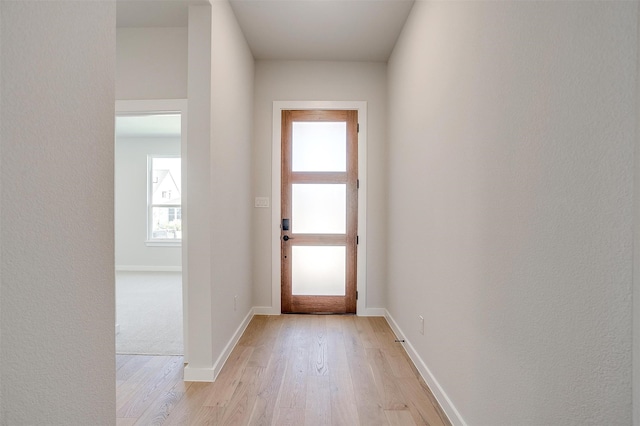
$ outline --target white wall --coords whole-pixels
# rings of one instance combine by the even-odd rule
[[[251,258],[251,147],[253,104],[254,60],[227,1],[220,1],[208,6],[189,6],[189,137],[187,178],[188,182],[188,241],[187,256],[189,280],[188,297],[188,316],[189,364],[185,371],[185,377],[191,380],[211,380],[220,369],[231,347],[227,345],[241,328],[252,307]]]
[[[132,137],[117,137],[115,145],[115,259],[117,269],[128,270],[181,270],[181,247],[169,246],[147,246],[145,243],[147,239],[148,198],[148,170],[147,165],[148,155],[181,155],[180,139],[168,137],[156,138]]]
[[[386,63],[352,62],[270,61],[258,61],[256,65],[253,160],[252,164],[254,196],[265,196],[271,198],[271,164],[273,101],[368,101],[367,166],[368,191],[367,196],[367,299],[366,304],[368,308],[385,307],[386,206]],[[254,302],[255,306],[271,306],[271,209],[255,208],[253,212],[253,264]]]
[[[633,382],[632,386],[633,390],[633,425],[640,425],[640,250],[637,249],[640,247],[640,87],[636,87],[636,134],[634,164],[634,248],[633,258],[634,260],[633,281],[633,323],[632,327],[633,331]],[[638,37],[636,59],[636,84],[640,83],[640,31],[637,36]],[[640,8],[638,8],[637,18],[638,20],[638,27],[640,30]]]
[[[187,191],[188,201],[184,212],[187,216],[186,227],[183,227],[183,257],[183,283],[187,283],[185,319],[186,323],[185,347],[188,352],[188,365],[185,369],[185,379],[209,379],[213,377],[213,365],[214,361],[212,337],[211,268],[211,253],[210,189],[211,181],[210,150],[211,140],[211,10],[209,5],[191,5],[189,9],[188,81],[188,146],[186,158],[186,173],[183,173],[183,184]]]
[[[131,99],[185,99],[187,95],[187,42],[188,29],[181,27],[172,28],[117,28],[116,87],[116,99],[124,100]]]
[[[0,105],[2,112],[1,131],[2,209],[0,243],[1,251],[0,346],[0,423],[8,425],[76,424],[113,425],[115,408],[114,323],[113,169],[115,42],[115,2],[20,1],[0,3],[2,56]]]
[[[226,0],[212,3],[211,66],[211,125],[212,131],[210,160],[211,168],[211,238],[213,347],[215,355],[223,354],[225,347],[252,307],[252,241],[251,154],[254,88],[254,60],[230,6]],[[233,303],[237,295],[237,304]]]
[[[637,2],[416,2],[389,64],[390,179],[389,192],[389,235],[411,238],[389,238],[389,311],[468,425],[598,424],[623,425],[631,423],[631,315],[633,155],[636,113]],[[417,315],[425,316],[425,334],[418,333]]]

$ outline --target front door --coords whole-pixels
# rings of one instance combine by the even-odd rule
[[[339,110],[295,110],[282,112],[282,198],[281,213],[282,313],[356,313],[357,182],[357,111]]]

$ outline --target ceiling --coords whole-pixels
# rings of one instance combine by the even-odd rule
[[[412,7],[413,1],[401,0],[232,0],[231,4],[239,23],[256,59],[336,60],[367,61],[386,61],[390,55],[397,38]]]
[[[385,62],[389,57],[415,0],[230,0],[231,6],[253,54],[256,59],[291,60],[381,61]],[[117,0],[117,27],[157,27],[188,26],[188,4],[206,4],[206,0],[146,0]]]

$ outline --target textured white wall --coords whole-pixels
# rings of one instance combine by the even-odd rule
[[[361,62],[259,61],[256,63],[253,160],[252,164],[254,196],[266,196],[271,198],[271,165],[273,101],[367,101],[368,115],[367,152],[367,175],[369,191],[367,195],[367,307],[386,307],[385,294],[386,270],[385,266],[386,248],[386,120],[386,64]],[[259,306],[271,306],[271,209],[255,208],[253,212],[253,263],[254,305]]]
[[[118,268],[140,268],[147,269],[174,267],[181,268],[181,247],[168,247],[146,246],[148,210],[147,206],[148,186],[148,170],[147,165],[148,155],[181,155],[180,139],[172,138],[127,138],[117,137],[115,145],[115,262]]]
[[[61,425],[65,424],[102,425],[113,424],[115,409],[114,325],[113,171],[115,43],[115,2],[18,1],[0,3],[2,57],[1,74],[1,150],[2,210],[0,239],[1,265],[0,331],[1,423],[8,425]]]
[[[636,83],[636,124],[634,188],[634,245],[633,298],[633,354],[633,425],[640,425],[640,250],[637,249],[640,247],[640,136],[640,87],[637,86],[640,81],[640,32],[638,32],[637,39],[637,53],[636,62],[637,66]],[[638,8],[637,16],[638,22],[638,27],[640,30],[640,8]]]
[[[188,147],[187,152],[186,185],[183,172],[183,183],[187,190],[187,226],[185,234],[186,251],[183,250],[183,282],[187,284],[185,320],[187,324],[185,340],[188,353],[189,368],[208,369],[214,364],[212,339],[211,266],[211,235],[210,206],[212,201],[210,196],[211,176],[210,154],[211,136],[211,8],[207,5],[190,5],[189,10],[188,78],[190,83],[188,89]]]
[[[637,2],[417,2],[389,62],[389,236],[389,305],[389,311],[469,425],[626,425],[631,423],[631,319],[633,155],[636,113]],[[417,315],[425,316],[425,334],[419,334]]]
[[[187,95],[187,74],[188,32],[187,28],[177,27],[175,28],[117,28],[116,87],[116,99],[185,99]]]
[[[252,244],[251,153],[253,108],[254,60],[230,6],[226,0],[212,3],[211,64],[211,127],[212,131],[210,161],[211,166],[211,227],[212,307],[214,354],[218,356],[252,307],[252,278],[251,274]],[[237,294],[237,306],[234,311],[234,298]]]
[[[188,321],[189,365],[185,374],[194,379],[203,380],[212,378],[214,364],[252,307],[251,258],[251,141],[252,131],[254,60],[227,1],[218,1],[209,6],[189,6],[189,89],[188,166],[187,170],[189,205],[188,218]],[[237,303],[234,310],[234,296],[238,296]]]

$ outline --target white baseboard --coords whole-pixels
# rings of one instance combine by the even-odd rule
[[[136,265],[116,265],[115,269],[116,271],[139,272],[181,272],[183,267],[179,266],[158,266]]]
[[[253,309],[250,309],[246,316],[233,335],[214,364],[213,368],[214,372],[214,381],[219,374],[226,361],[239,340],[251,320],[254,316]]]
[[[384,317],[386,313],[386,308],[367,308],[363,311],[358,311],[357,314],[359,316],[367,316]],[[254,307],[253,310],[254,315],[279,315],[282,313],[271,307]]]
[[[454,426],[467,426],[467,424],[453,404],[430,370],[411,344],[406,338],[401,330],[389,312],[385,309],[384,316],[398,339],[404,340],[403,346],[419,372],[431,390],[434,396],[449,419]]]
[[[232,351],[236,345],[254,315],[252,308],[237,329],[212,367],[200,368],[194,368],[187,364],[184,369],[184,381],[205,382],[214,382]]]
[[[187,365],[184,368],[184,376],[183,380],[193,382],[213,382],[215,379],[215,373],[213,368],[194,368]]]
[[[253,307],[253,311],[254,315],[279,315],[282,313],[281,312],[272,307]]]
[[[364,311],[358,311],[357,314],[358,316],[369,317],[369,316],[374,317],[384,317],[386,314],[386,309],[384,308],[365,308]]]

